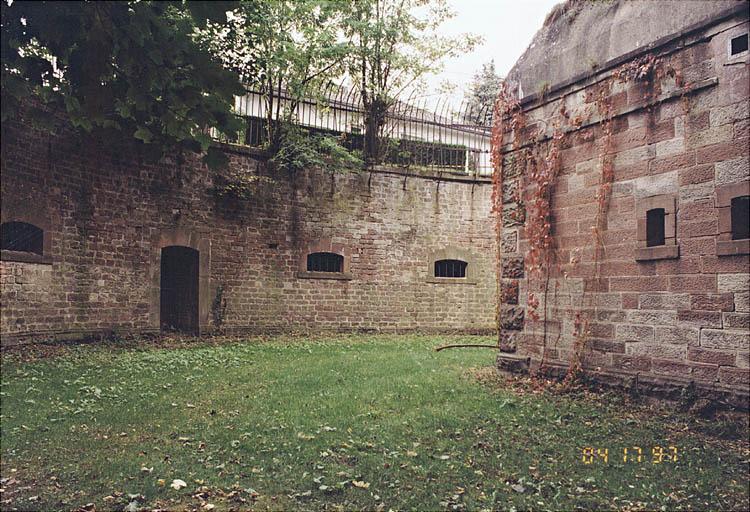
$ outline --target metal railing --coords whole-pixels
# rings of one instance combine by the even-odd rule
[[[417,170],[427,169],[483,176],[491,174],[490,150],[491,114],[486,108],[475,108],[465,100],[457,109],[449,101],[442,99],[429,109],[427,99],[417,100],[413,95],[405,100],[394,102],[387,111],[380,138],[381,163]],[[355,90],[332,86],[314,98],[294,99],[284,94],[272,98],[271,122],[289,121],[303,128],[311,134],[335,136],[347,149],[360,151],[364,148],[365,128],[365,111],[360,96]],[[222,141],[261,148],[267,141],[268,99],[264,93],[248,89],[247,94],[235,98],[235,114],[243,120],[243,128],[237,136],[230,139],[213,131],[212,136]]]

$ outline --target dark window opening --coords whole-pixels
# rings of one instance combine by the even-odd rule
[[[731,47],[730,51],[731,55],[735,55],[744,52],[748,50],[748,33],[740,36],[731,39]]]
[[[665,244],[665,211],[662,207],[656,209],[648,210],[646,222],[647,224],[646,228],[647,247],[660,246]]]
[[[39,255],[43,255],[43,230],[34,225],[23,222],[9,222],[1,224],[0,233],[0,249],[5,250],[33,253]]]
[[[342,255],[326,252],[319,252],[315,253],[312,253],[307,256],[307,271],[312,272],[335,272],[339,273],[343,272],[343,267],[344,259]]]
[[[750,196],[741,196],[731,199],[731,220],[732,240],[738,240],[750,238]]]
[[[467,262],[458,260],[445,259],[447,260],[439,260],[435,262],[435,277],[452,278],[465,278],[466,274]]]

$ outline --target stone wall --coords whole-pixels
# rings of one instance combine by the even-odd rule
[[[608,63],[648,45],[656,44],[663,39],[738,6],[738,0],[670,0],[609,0],[601,1],[579,0],[566,0],[557,4],[547,16],[544,25],[538,30],[529,46],[505,78],[519,87],[521,97],[540,93],[545,89],[569,80],[577,81],[583,76],[599,70]]]
[[[575,358],[577,343],[581,343],[584,371],[602,380],[612,380],[678,392],[687,385],[739,397],[747,406],[750,340],[750,240],[731,240],[728,217],[730,196],[750,195],[748,95],[748,51],[732,57],[729,50],[731,39],[748,33],[746,9],[672,38],[578,81],[552,88],[548,96],[528,98],[520,103],[527,126],[517,132],[506,131],[503,163],[504,200],[503,291],[503,349],[497,364],[509,368],[529,359],[533,367],[562,373]],[[540,163],[549,153],[554,126],[561,126],[559,170],[550,198],[554,254],[549,274],[528,275],[527,207],[534,199],[528,156],[533,154]],[[665,245],[646,248],[646,212],[653,208],[665,208]],[[614,178],[597,243],[594,228],[602,190],[604,157],[611,158]],[[628,70],[648,62],[650,57],[656,57],[654,73],[642,78],[626,78]],[[533,320],[528,301],[530,291],[540,303]],[[611,108],[611,139],[607,136],[605,106]]]
[[[42,259],[24,258],[4,251],[0,268],[2,279],[2,337],[4,343],[41,337],[82,336],[94,333],[158,331],[160,324],[160,260],[162,247],[177,245],[195,248],[200,254],[199,319],[202,333],[219,327],[231,332],[285,330],[487,331],[494,326],[495,283],[494,270],[495,251],[489,211],[491,186],[487,180],[439,174],[417,175],[397,168],[335,174],[321,169],[292,175],[270,170],[262,155],[244,148],[225,146],[232,170],[258,177],[249,199],[220,199],[215,192],[216,175],[191,156],[174,157],[153,165],[139,158],[136,147],[114,147],[65,133],[53,137],[18,125],[4,127],[2,162],[2,222],[24,221],[45,229],[45,251]],[[304,271],[307,252],[327,249],[344,254],[347,273],[336,279],[320,279]],[[472,279],[451,282],[429,279],[435,254],[460,253],[468,260]]]

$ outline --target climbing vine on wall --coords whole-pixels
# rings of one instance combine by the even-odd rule
[[[495,104],[492,137],[493,189],[492,199],[498,248],[497,275],[498,295],[497,312],[499,332],[503,324],[502,317],[503,245],[504,226],[503,193],[506,187],[503,172],[504,159],[516,157],[523,165],[518,188],[523,191],[522,198],[518,198],[519,208],[525,208],[523,231],[525,241],[523,253],[527,291],[525,304],[527,321],[540,322],[544,329],[540,370],[544,369],[548,348],[547,315],[551,308],[548,304],[551,282],[555,287],[555,300],[561,281],[564,287],[571,272],[583,275],[580,299],[570,310],[573,342],[564,383],[571,384],[581,375],[583,358],[591,333],[591,318],[596,306],[592,293],[601,289],[601,261],[604,255],[604,236],[607,229],[607,219],[614,181],[614,120],[617,115],[612,99],[614,84],[634,83],[634,88],[643,89],[643,99],[649,112],[660,93],[660,80],[666,76],[674,78],[676,86],[687,90],[681,74],[656,56],[648,54],[625,64],[588,90],[596,91],[594,113],[589,106],[573,113],[567,111],[565,95],[561,98],[550,128],[527,130],[527,114],[506,84],[502,85]],[[590,244],[562,261],[554,235],[553,208],[554,191],[562,166],[562,150],[567,139],[588,123],[593,134],[597,134],[598,185],[595,195],[596,212],[592,223]],[[581,254],[591,254],[593,272],[579,272]],[[593,113],[598,114],[598,119],[590,123]],[[533,124],[538,126],[545,121],[538,121]],[[560,312],[554,304],[552,311]]]

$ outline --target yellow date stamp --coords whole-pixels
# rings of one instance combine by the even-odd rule
[[[581,449],[581,460],[585,465],[596,464],[608,464],[608,463],[621,460],[624,464],[637,464],[648,463],[652,464],[675,463],[679,460],[678,447],[674,446],[658,446],[646,447],[632,446],[612,449],[605,447],[598,447],[586,446]]]

